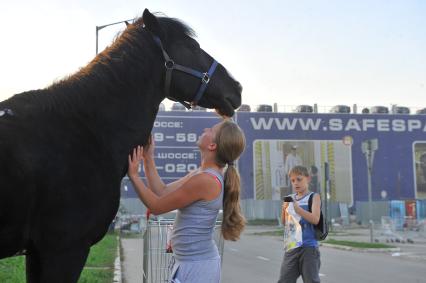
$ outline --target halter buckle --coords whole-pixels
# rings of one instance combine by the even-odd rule
[[[207,73],[203,73],[202,82],[206,84],[208,84],[210,79],[209,74]]]
[[[174,65],[175,64],[173,60],[169,59],[171,60],[165,61],[165,62],[164,64],[166,69],[171,70],[173,69]]]

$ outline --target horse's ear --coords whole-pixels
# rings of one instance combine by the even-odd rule
[[[146,29],[150,31],[152,33],[160,37],[160,39],[164,40],[164,33],[160,26],[158,21],[156,17],[147,9],[145,9],[143,13],[142,19]]]

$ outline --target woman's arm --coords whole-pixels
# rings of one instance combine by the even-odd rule
[[[315,225],[319,223],[320,218],[320,214],[321,202],[320,197],[317,193],[313,196],[312,207],[312,212],[307,211],[300,207],[297,202],[294,202],[294,206],[295,212],[301,216],[303,218],[310,223]]]
[[[132,155],[129,155],[129,168],[128,175],[141,201],[156,215],[168,212],[177,209],[185,207],[194,202],[200,200],[208,200],[213,199],[220,194],[220,187],[214,178],[207,174],[197,174],[186,178],[186,180],[173,190],[169,190],[168,193],[164,193],[159,196],[147,188],[139,176],[137,170],[140,160],[142,160],[142,147],[135,148]]]
[[[151,134],[148,143],[146,146],[142,148],[142,156],[140,156],[143,161],[144,165],[144,172],[147,179],[148,186],[155,194],[159,196],[163,194],[166,186],[159,176],[155,163],[154,159],[155,143],[153,138]]]
[[[187,181],[187,177],[192,174],[190,173],[184,177],[174,182],[167,184],[164,183],[161,179],[156,168],[154,156],[155,143],[151,135],[149,142],[149,145],[145,146],[142,152],[143,156],[144,168],[144,172],[147,179],[148,186],[157,196],[161,196],[169,192],[174,190],[179,187],[185,182]]]
[[[144,172],[147,179],[147,182],[149,187],[157,196],[161,196],[163,194],[166,187],[165,183],[162,181],[159,175],[155,164],[154,159],[151,155],[150,157],[146,157],[143,161],[144,165]]]
[[[169,184],[165,184],[161,179],[156,168],[155,163],[153,159],[149,158],[149,160],[144,159],[144,163],[145,175],[147,178],[148,186],[157,196],[161,196],[173,191],[183,185],[195,172],[190,172],[185,176]]]
[[[159,196],[156,195],[144,185],[143,181],[137,176],[133,177],[129,177],[133,184],[138,195],[141,200],[151,211],[153,213],[157,215],[162,214],[177,209],[183,208],[196,201],[214,199],[220,192],[220,187],[214,179],[206,174],[199,174],[192,177],[180,187],[166,194]],[[216,193],[216,195],[212,194]]]

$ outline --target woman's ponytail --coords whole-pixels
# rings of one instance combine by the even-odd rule
[[[225,173],[224,180],[223,212],[222,229],[222,234],[224,239],[233,241],[238,240],[245,226],[245,219],[241,211],[240,202],[240,187],[241,185],[239,173],[235,167],[234,162],[241,154],[244,150],[245,146],[245,137],[242,131],[237,124],[229,120],[223,122],[220,128],[216,134],[215,141],[217,145],[216,163],[221,167],[228,165]]]
[[[238,240],[244,228],[246,222],[244,217],[241,211],[240,202],[240,177],[238,172],[234,166],[228,166],[225,174],[224,181],[224,188],[223,209],[222,232],[224,239],[234,241]]]

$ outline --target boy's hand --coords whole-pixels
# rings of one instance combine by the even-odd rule
[[[293,204],[294,207],[294,211],[299,214],[298,211],[301,209],[297,201],[294,201]]]
[[[288,202],[283,202],[282,207],[282,211],[284,211],[288,208],[289,204]]]

